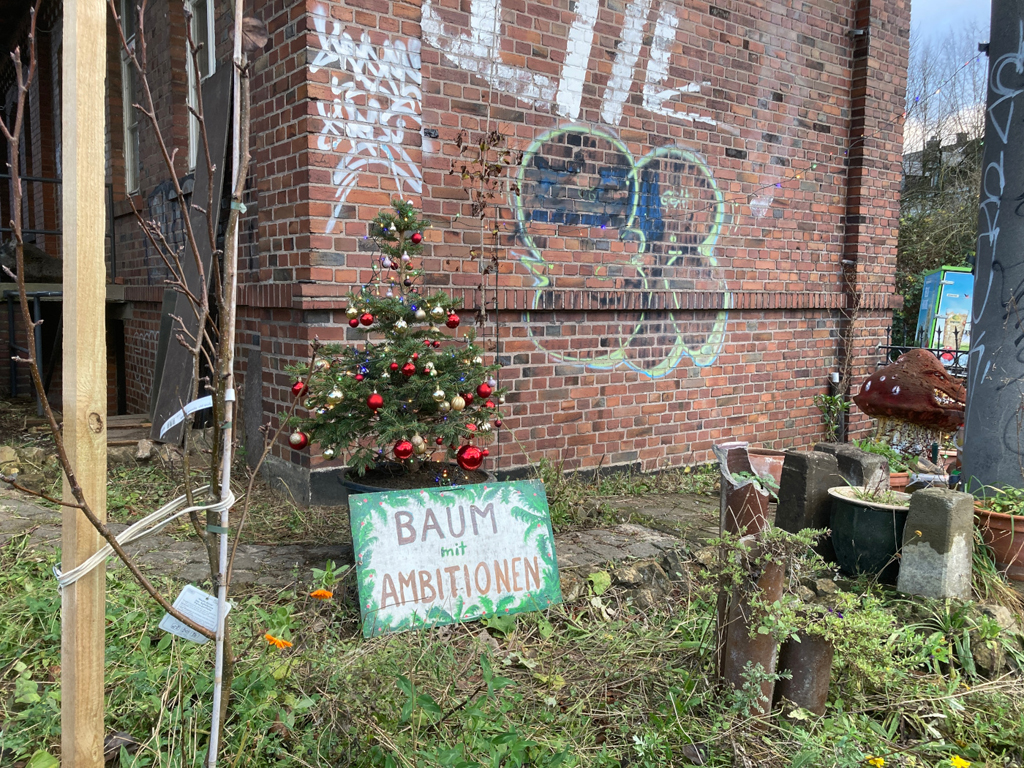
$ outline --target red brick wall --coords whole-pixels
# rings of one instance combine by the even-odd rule
[[[450,290],[474,309],[485,286],[490,323],[479,331],[497,342],[502,384],[510,387],[505,424],[492,464],[508,470],[551,457],[568,468],[640,462],[645,469],[707,460],[716,440],[744,439],[777,447],[806,446],[824,434],[812,395],[827,392],[827,376],[848,361],[855,380],[873,368],[892,306],[909,5],[902,0],[814,0],[795,10],[782,0],[665,3],[549,2],[495,1],[309,0],[304,4],[257,3],[251,12],[267,21],[272,41],[253,65],[253,163],[243,236],[238,345],[262,351],[261,391],[268,420],[291,400],[285,366],[306,356],[310,339],[360,339],[345,323],[343,294],[370,276],[372,255],[365,247],[366,224],[396,193],[419,204],[434,226],[426,233],[428,284]],[[145,246],[123,194],[123,167],[113,161],[112,176],[120,201],[115,238],[133,314],[126,322],[130,411],[148,409],[163,287],[161,266]],[[472,142],[496,128],[524,155],[518,195],[498,199],[500,275],[479,275],[480,236],[461,177],[449,173],[460,131]],[[184,157],[186,141],[180,7],[155,2],[149,51],[162,128]],[[174,216],[153,137],[143,130],[141,188],[134,202],[148,215]],[[121,144],[118,67],[111,63],[110,137],[115,159]],[[218,14],[218,65],[226,66],[230,47],[224,3]],[[319,465],[319,458],[278,444],[275,455],[299,466]]]

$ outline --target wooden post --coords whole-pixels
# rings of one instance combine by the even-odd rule
[[[63,429],[69,458],[88,502],[101,521],[106,518],[106,421],[107,383],[105,332],[105,294],[104,231],[107,218],[104,209],[105,149],[106,6],[104,0],[70,0],[64,3],[62,113],[63,159],[62,217],[64,229]],[[62,765],[66,768],[103,768],[105,570],[102,565],[62,592]],[[66,572],[96,552],[102,544],[100,536],[78,509],[66,509],[63,516],[62,567]],[[74,500],[66,479],[63,498]]]

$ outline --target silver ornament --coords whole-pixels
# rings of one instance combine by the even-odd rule
[[[480,426],[480,431],[486,433],[491,432],[492,428],[492,424],[488,421],[484,421]]]
[[[415,318],[420,321],[424,321],[427,317],[427,313],[421,308],[416,310],[415,314]]]
[[[414,434],[411,440],[414,446],[422,445],[424,443],[424,439],[418,434]]]
[[[474,356],[476,357],[472,358],[472,363],[478,365],[482,365],[484,361],[482,357],[480,356]]]

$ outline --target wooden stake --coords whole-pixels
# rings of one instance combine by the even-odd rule
[[[69,457],[88,503],[100,521],[106,519],[106,373],[104,227],[105,223],[104,80],[106,72],[106,6],[104,0],[73,0],[64,4],[64,36],[62,104],[63,166],[62,218],[64,225],[63,429]],[[105,568],[100,567],[62,591],[62,765],[66,768],[103,768]],[[67,509],[63,516],[62,568],[68,571],[100,549],[101,537],[78,509]],[[65,479],[64,499],[74,500]]]

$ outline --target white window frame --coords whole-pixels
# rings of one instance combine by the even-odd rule
[[[135,76],[134,66],[129,53],[122,48],[121,53],[121,84],[122,92],[124,140],[123,148],[126,192],[131,195],[139,191],[139,180],[138,113],[134,106],[136,96],[134,92]],[[122,27],[125,31],[128,50],[135,52],[137,11],[133,0],[121,0],[120,6]],[[127,33],[129,29],[132,33],[129,37]]]
[[[205,0],[206,29],[207,35],[205,40],[198,39],[198,30],[196,24],[196,6],[199,0],[187,0],[189,9],[192,14],[192,37],[197,46],[202,46],[198,53],[199,58],[205,57],[207,73],[201,80],[205,81],[216,72],[216,51],[214,19],[214,0]],[[196,167],[201,141],[199,122],[190,110],[188,128],[188,148],[189,170],[193,171]],[[192,55],[186,40],[186,56],[188,87],[187,92],[187,103],[191,109],[197,109],[199,101]]]

